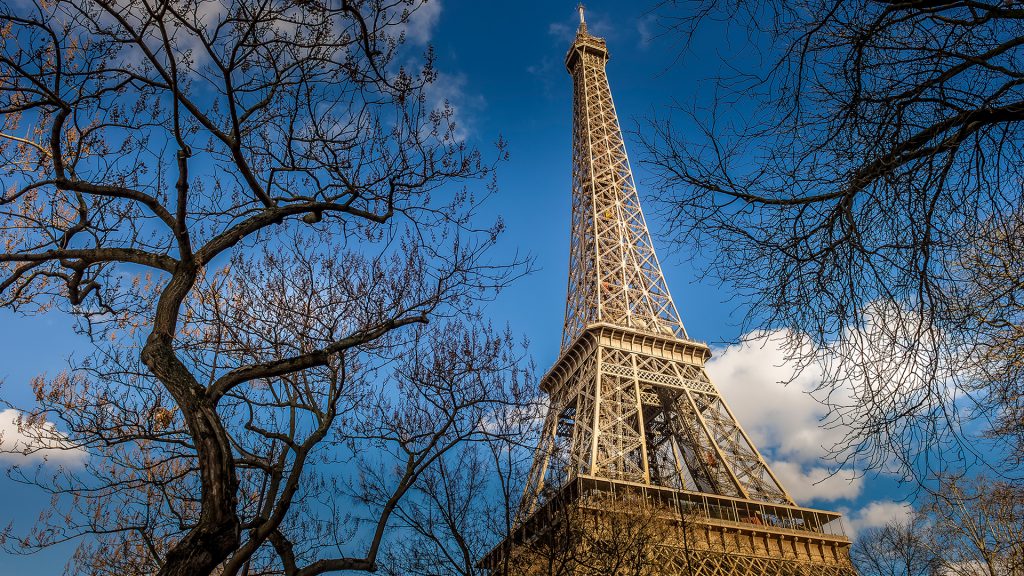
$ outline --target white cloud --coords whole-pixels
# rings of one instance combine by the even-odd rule
[[[781,460],[776,460],[769,463],[771,469],[782,484],[799,505],[814,502],[829,502],[837,500],[858,498],[863,487],[863,478],[858,476],[851,478],[842,472],[834,474],[827,468],[820,466],[810,466],[796,462]]]
[[[872,502],[857,510],[840,510],[844,515],[844,520],[847,536],[853,539],[861,532],[868,529],[881,527],[892,521],[907,522],[913,513],[911,506],[905,503],[888,500],[881,500]]]
[[[639,38],[639,44],[642,49],[648,47],[654,38],[656,34],[655,28],[657,20],[657,15],[653,14],[648,14],[638,20],[636,27]]]
[[[53,423],[47,422],[29,424],[18,410],[7,409],[0,412],[0,459],[15,464],[44,462],[55,463],[65,466],[77,466],[82,464],[88,456],[86,451],[70,443],[65,435],[56,429]]]
[[[819,426],[827,409],[809,394],[821,380],[821,371],[814,365],[798,373],[783,343],[789,334],[781,331],[771,333],[756,333],[745,336],[743,342],[718,351],[707,364],[707,371],[744,428],[762,445],[772,448],[777,457],[785,457],[801,463],[816,463],[823,454],[823,447],[841,438],[841,432],[837,430],[824,430]]]
[[[893,413],[910,419],[931,405],[917,406],[923,389],[940,395],[953,406],[953,393],[943,378],[957,366],[942,354],[936,339],[943,337],[933,332],[919,336],[913,312],[891,302],[874,302],[862,312],[862,322],[822,348],[815,348],[789,331],[757,332],[746,335],[741,343],[717,350],[706,366],[710,376],[785,488],[800,505],[862,499],[865,482],[857,470],[841,470],[834,474],[835,461],[828,458],[831,451],[838,450],[841,457],[849,456],[849,441],[858,439],[874,423],[899,427],[906,424],[891,421]],[[849,536],[894,520],[907,521],[913,511],[908,504],[881,499],[846,511],[839,505]],[[882,452],[873,463],[882,472],[902,473],[899,462]],[[880,441],[893,441],[893,437],[883,436]]]
[[[214,32],[216,28],[227,16],[231,9],[231,2],[223,0],[206,0],[200,2],[195,5],[195,22],[203,29],[210,33]]]
[[[556,22],[549,24],[548,31],[549,35],[566,42],[571,42],[575,35],[576,30],[577,29],[561,22]]]
[[[475,113],[485,107],[486,103],[482,95],[466,93],[467,77],[461,73],[453,74],[438,71],[436,80],[425,88],[427,106],[432,109],[441,110],[446,104],[452,109],[452,117],[456,127],[454,136],[459,140],[465,140],[473,131],[473,120]]]
[[[421,45],[429,43],[433,36],[434,31],[439,20],[442,10],[441,0],[422,0],[422,2],[415,6],[410,13],[408,21],[405,26],[406,37],[410,42]]]
[[[824,464],[828,448],[842,440],[845,431],[837,427],[821,427],[828,409],[809,394],[821,381],[822,371],[814,364],[799,372],[784,344],[790,333],[779,331],[770,333],[751,333],[740,343],[717,351],[707,365],[708,373],[741,424],[767,460],[773,471],[798,504],[857,498],[863,487],[863,479],[843,471],[833,474]]]

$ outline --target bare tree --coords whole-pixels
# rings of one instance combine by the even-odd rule
[[[866,531],[858,536],[850,554],[860,574],[864,576],[929,576],[935,574],[955,576],[1016,576],[1024,573],[1024,496],[1018,486],[981,476],[970,479],[952,476],[939,478],[939,487],[922,502],[908,519],[891,521],[883,527]]]
[[[479,226],[475,213],[482,197],[459,184],[488,178],[492,167],[458,137],[452,108],[429,97],[435,73],[430,52],[420,59],[403,41],[418,0],[258,1],[168,0],[119,3],[53,0],[0,6],[0,231],[0,306],[28,315],[55,309],[75,316],[96,347],[59,375],[40,376],[34,383],[38,406],[28,407],[21,426],[40,446],[87,451],[86,466],[56,473],[15,468],[10,475],[52,491],[55,506],[31,533],[5,543],[29,551],[86,535],[70,569],[85,574],[316,574],[341,570],[375,570],[394,513],[421,477],[458,446],[487,436],[487,418],[500,407],[515,401],[521,347],[480,317],[478,304],[524,270],[521,262],[495,263],[486,254],[502,230],[501,222]]]
[[[405,500],[396,512],[396,526],[403,530],[400,544],[392,548],[384,570],[385,574],[419,576],[435,576],[455,574],[462,576],[474,576],[488,573],[478,562],[501,538],[497,523],[509,501],[502,499],[498,490],[501,480],[508,479],[508,471],[495,468],[490,447],[501,445],[486,441],[462,446],[460,450],[451,452],[446,460],[430,470],[415,487],[415,493]]]
[[[566,576],[572,575],[653,576],[664,570],[663,547],[678,546],[676,541],[682,528],[673,510],[639,495],[594,492],[557,508],[546,531],[534,539],[520,544],[511,549],[503,571],[495,570],[495,575]]]
[[[940,565],[940,559],[933,551],[928,541],[927,522],[923,514],[915,513],[907,521],[892,520],[882,527],[869,529],[858,536],[851,550],[851,558],[860,576],[932,576]]]
[[[447,454],[445,463],[430,470],[414,489],[416,494],[406,500],[396,513],[398,527],[404,529],[401,545],[394,547],[383,567],[385,574],[427,576],[457,575],[546,576],[651,576],[664,570],[667,557],[677,556],[685,525],[676,510],[638,494],[595,491],[550,509],[538,536],[520,541],[524,533],[516,521],[518,509],[546,403],[532,391],[529,396],[497,412],[488,427],[490,434],[485,441],[466,444]],[[674,548],[670,553],[661,548]]]
[[[934,553],[942,559],[941,573],[957,576],[1018,576],[1024,573],[1024,494],[1018,486],[981,477],[967,480],[953,477],[942,478],[940,489],[922,509],[928,521],[928,542]]]
[[[967,367],[974,378],[970,383],[977,388],[985,402],[998,408],[990,412],[985,405],[977,412],[981,416],[993,415],[990,432],[993,436],[1011,439],[1014,445],[1010,453],[1011,462],[1018,465],[1024,462],[1024,394],[1021,384],[1024,380],[1024,210],[1017,210],[1008,214],[990,217],[982,225],[982,233],[974,244],[968,247],[957,266],[958,280],[952,314],[959,314],[958,320],[974,334],[976,344]]]
[[[396,529],[401,530],[400,543],[392,548],[383,568],[384,573],[399,576],[434,576],[445,575],[476,576],[490,573],[480,563],[481,559],[513,529],[516,509],[523,491],[546,404],[528,374],[522,381],[526,385],[511,390],[510,401],[496,408],[488,417],[485,436],[471,443],[464,443],[444,456],[436,466],[425,472],[408,497],[401,502],[396,511]]]
[[[1020,296],[1018,267],[1022,202],[1022,156],[1024,11],[1017,2],[841,0],[696,2],[661,1],[658,8],[671,35],[693,39],[702,26],[727,28],[718,35],[751,40],[736,55],[735,74],[718,79],[711,102],[675,107],[640,133],[662,194],[669,231],[685,252],[715,254],[706,270],[739,291],[751,303],[745,328],[789,329],[793,353],[826,369],[819,397],[832,407],[833,422],[852,431],[835,449],[840,460],[878,467],[894,464],[906,474],[927,477],[931,471],[989,456],[965,432],[991,420],[999,424],[990,430],[1003,441],[1020,443]],[[744,63],[760,61],[767,65],[751,69]]]

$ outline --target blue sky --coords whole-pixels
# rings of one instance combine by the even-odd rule
[[[489,308],[495,320],[528,337],[538,366],[544,371],[554,361],[560,344],[567,276],[570,185],[571,83],[562,62],[577,24],[574,0],[502,2],[458,0],[431,0],[416,17],[408,33],[411,43],[435,45],[441,77],[431,93],[437,100],[448,99],[456,109],[463,134],[489,154],[499,136],[508,140],[511,158],[499,166],[499,191],[488,208],[503,217],[508,227],[501,250],[535,255],[539,270],[503,293]],[[727,346],[739,338],[742,304],[725,290],[697,282],[696,271],[683,255],[668,252],[666,239],[659,234],[636,144],[628,141],[640,192],[669,285],[690,336],[710,343],[717,355],[708,369],[725,396],[795,498],[802,505],[848,511],[854,529],[877,524],[901,513],[900,502],[906,495],[890,477],[869,476],[848,482],[844,473],[815,485],[812,480],[826,477],[820,447],[831,435],[816,428],[823,411],[801,391],[815,384],[813,371],[786,388],[776,383],[787,376],[783,355],[773,346]],[[730,66],[744,67],[744,54],[723,39],[722,30],[704,29],[684,53],[676,39],[659,36],[647,2],[588,1],[587,18],[591,33],[606,37],[611,54],[608,71],[622,126],[628,129],[673,101],[686,103],[709,88],[707,79],[722,71],[726,54]],[[40,372],[56,373],[83,340],[73,335],[68,320],[57,316],[21,318],[0,311],[0,395],[17,405],[31,402],[29,379]],[[46,496],[0,478],[0,527],[13,520],[22,528],[49,504]],[[31,558],[0,557],[0,575],[24,573],[29,567],[39,574],[58,573],[72,552],[65,546]]]

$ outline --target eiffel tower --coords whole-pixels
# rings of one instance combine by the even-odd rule
[[[849,558],[850,541],[843,535],[839,514],[797,506],[745,432],[703,368],[711,353],[706,344],[689,339],[669,292],[643,216],[605,70],[609,55],[604,39],[589,35],[581,5],[579,28],[564,63],[573,80],[572,211],[568,293],[560,357],[539,384],[549,396],[549,409],[519,509],[516,529],[480,562],[493,573],[514,548],[545,537],[566,506],[583,506],[596,493],[640,496],[672,511],[675,524],[686,530],[683,538],[667,538],[660,548],[657,575],[856,575]]]

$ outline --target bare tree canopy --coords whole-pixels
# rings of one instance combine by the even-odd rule
[[[840,461],[875,467],[893,467],[919,478],[986,457],[976,438],[985,432],[1002,443],[1006,471],[1018,468],[1023,445],[1021,327],[1024,322],[1022,271],[1022,122],[1024,118],[1024,9],[1016,2],[947,2],[713,0],[659,3],[663,25],[683,42],[706,27],[724,27],[729,38],[750,40],[728,76],[718,80],[711,102],[677,106],[640,131],[660,190],[670,233],[684,253],[711,253],[709,272],[744,295],[751,304],[745,327],[789,331],[793,352],[825,369],[819,397],[831,406],[832,423],[851,430],[846,440],[833,448]]]
[[[86,535],[70,569],[76,574],[317,574],[340,570],[375,570],[389,524],[420,478],[456,446],[495,435],[486,424],[500,407],[522,403],[521,346],[481,317],[478,306],[525,269],[522,262],[496,262],[487,254],[502,230],[501,222],[478,224],[477,207],[488,194],[492,164],[459,139],[452,108],[429,97],[436,76],[430,51],[416,55],[403,39],[421,0],[257,1],[182,0],[117,2],[48,0],[0,5],[0,306],[29,315],[56,308],[76,316],[95,345],[94,353],[77,356],[67,371],[35,380],[36,401],[20,424],[36,447],[86,451],[86,465],[56,473],[14,468],[10,475],[53,492],[55,506],[29,535],[2,538],[7,547],[30,551]]]
[[[851,558],[861,576],[932,576],[941,565],[941,560],[933,552],[927,539],[927,526],[923,514],[914,514],[907,521],[891,520],[882,527],[869,529],[858,536],[851,550]]]
[[[552,516],[545,532],[514,547],[491,572],[501,576],[653,576],[665,572],[665,549],[678,542],[687,528],[679,522],[674,509],[641,495],[592,492],[575,502],[560,507]]]
[[[851,554],[861,576],[930,576],[936,574],[955,576],[1016,576],[1024,573],[1024,499],[1019,486],[981,476],[969,479],[945,476],[939,479],[939,488],[923,502],[904,520],[893,520],[880,528],[870,529],[858,536]]]
[[[417,482],[413,489],[416,497],[404,499],[396,511],[397,524],[405,529],[401,542],[392,548],[380,572],[389,576],[434,576],[442,574],[477,576],[497,573],[481,565],[481,559],[515,527],[516,509],[524,489],[539,431],[537,424],[543,420],[544,405],[535,397],[523,397],[521,402],[507,404],[493,412],[488,428],[491,435],[483,442],[466,443],[448,453]]]
[[[1016,576],[1024,573],[1024,493],[1018,485],[982,477],[971,478],[945,477],[940,479],[940,489],[920,508],[925,520],[928,543],[932,551],[942,562],[941,573],[957,576]]]

